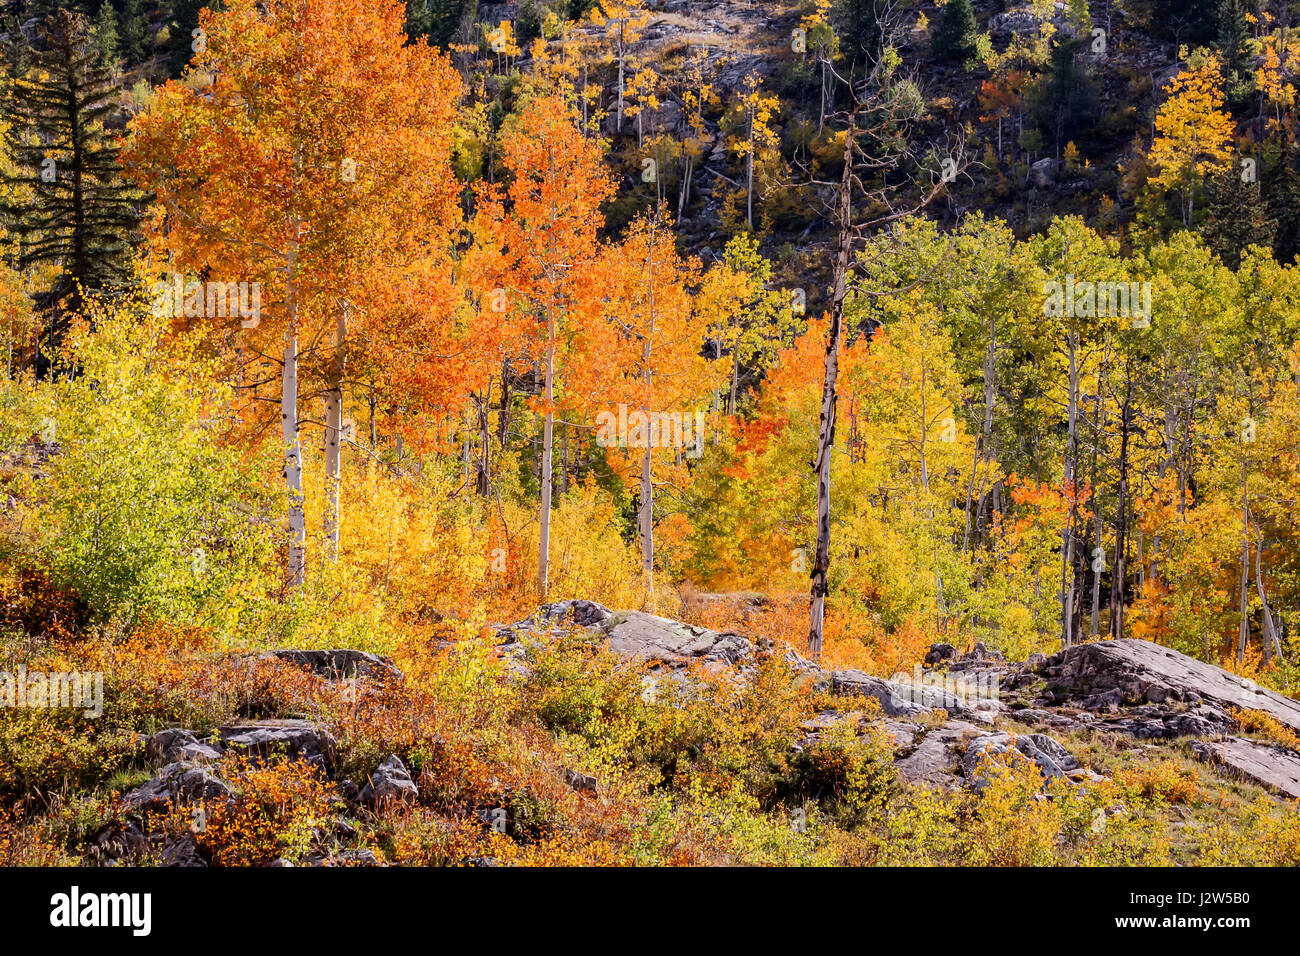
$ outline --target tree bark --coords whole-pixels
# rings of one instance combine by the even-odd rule
[[[345,302],[337,313],[334,344],[334,355],[330,373],[330,384],[325,396],[325,440],[324,459],[326,499],[322,525],[326,551],[326,560],[332,564],[337,563],[341,518],[341,443],[343,396],[343,383],[346,371],[346,349],[349,304]]]
[[[830,477],[836,419],[836,396],[840,342],[852,242],[852,186],[854,135],[856,130],[856,114],[850,113],[845,140],[843,176],[839,189],[839,225],[830,322],[827,338],[823,390],[815,468],[817,475],[817,535],[814,559],[810,574],[811,586],[809,653],[814,662],[819,660],[823,641],[825,601],[828,593],[830,518]]]
[[[286,323],[282,373],[281,416],[284,456],[283,473],[288,494],[287,514],[289,534],[287,568],[287,578],[290,588],[298,588],[304,583],[306,571],[306,528],[303,483],[303,462],[298,421],[298,349],[297,258],[296,248],[290,253],[286,279]]]
[[[981,432],[974,455],[970,480],[968,485],[965,518],[965,529],[963,537],[963,553],[970,547],[974,524],[978,523],[979,509],[974,507],[974,496],[979,468],[982,460],[988,457],[988,447],[991,441],[995,392],[994,385],[996,350],[996,321],[990,318],[988,347],[986,351],[983,369],[984,403],[984,412]],[[980,498],[981,506],[984,497],[981,491]]]
[[[1093,508],[1095,517],[1096,549],[1093,556],[1102,561],[1102,569],[1092,568],[1092,583],[1090,625],[1090,637],[1095,641],[1099,635],[1099,623],[1101,579],[1104,568],[1104,525],[1096,490],[1099,486],[1098,477],[1098,462],[1101,444],[1104,439],[1104,419],[1107,410],[1103,398],[1103,383],[1108,371],[1108,362],[1103,361],[1097,379],[1093,410],[1093,432],[1094,436],[1091,465],[1091,480],[1093,491]]]
[[[653,606],[655,591],[654,577],[653,490],[652,476],[653,454],[650,423],[653,410],[647,406],[653,383],[652,358],[655,329],[654,266],[654,244],[656,236],[652,231],[647,269],[648,289],[648,329],[642,344],[642,372],[647,400],[642,409],[647,414],[644,452],[641,465],[639,525],[641,543],[643,584],[650,606]]]
[[[1236,658],[1239,664],[1244,661],[1245,650],[1249,639],[1249,523],[1248,472],[1246,454],[1243,447],[1241,462],[1242,488],[1242,542],[1240,588],[1240,617],[1239,638]]]
[[[1119,472],[1114,558],[1112,564],[1111,591],[1110,599],[1111,637],[1122,638],[1125,593],[1128,485],[1128,447],[1130,428],[1132,384],[1131,362],[1126,362],[1125,383],[1125,398],[1121,413],[1121,436],[1118,466]]]
[[[1069,647],[1073,642],[1073,615],[1075,584],[1074,526],[1075,506],[1075,491],[1073,487],[1077,468],[1078,370],[1076,332],[1072,328],[1068,334],[1069,385],[1067,441],[1064,456],[1064,479],[1065,489],[1070,496],[1070,504],[1062,534],[1061,614],[1062,646]]]
[[[546,602],[548,594],[550,516],[552,500],[552,468],[554,425],[554,412],[552,406],[554,398],[554,358],[556,330],[552,308],[548,303],[547,322],[547,345],[544,374],[544,393],[545,407],[539,476],[541,491],[540,511],[539,560],[537,583],[540,600]]]

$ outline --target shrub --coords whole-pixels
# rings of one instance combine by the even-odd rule
[[[257,522],[269,499],[260,489],[259,461],[220,446],[218,425],[229,413],[227,393],[210,382],[202,368],[172,378],[155,329],[135,308],[103,309],[94,314],[94,332],[84,325],[72,335],[69,348],[80,375],[39,387],[53,392],[59,452],[46,463],[47,477],[24,482],[27,521],[19,514],[10,546],[32,551],[58,587],[79,592],[97,621],[119,620],[129,627],[147,618],[233,623],[250,594],[260,593],[255,578],[270,541]],[[22,411],[4,408],[5,416]]]
[[[338,804],[332,790],[314,765],[281,759],[262,765],[237,755],[227,757],[220,763],[220,773],[237,791],[233,801],[204,803],[201,812],[177,811],[171,822],[172,828],[186,821],[192,826],[197,844],[209,854],[214,865],[227,866],[265,865],[282,856],[297,863],[319,846],[320,833],[329,825]]]
[[[1294,731],[1266,712],[1257,710],[1247,710],[1232,708],[1230,713],[1239,728],[1246,733],[1252,733],[1292,750],[1300,750],[1300,737]]]
[[[1157,799],[1169,804],[1187,804],[1200,802],[1201,794],[1194,772],[1172,760],[1167,760],[1156,764],[1122,769],[1115,773],[1115,781],[1138,796],[1148,800]]]

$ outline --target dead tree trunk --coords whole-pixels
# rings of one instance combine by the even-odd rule
[[[847,295],[847,279],[852,243],[852,192],[853,138],[856,116],[851,113],[845,141],[844,166],[839,195],[839,223],[829,330],[827,338],[823,390],[815,468],[817,476],[817,535],[814,559],[811,571],[811,591],[809,653],[813,660],[818,660],[822,649],[825,601],[828,591],[830,520],[830,473],[836,421],[836,394],[840,343],[845,299]]]

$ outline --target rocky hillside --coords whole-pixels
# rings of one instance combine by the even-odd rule
[[[576,599],[545,605],[523,621],[491,627],[482,641],[440,646],[404,664],[356,650],[281,650],[187,662],[191,683],[206,669],[239,674],[259,690],[262,714],[253,715],[248,697],[227,713],[134,736],[120,774],[63,798],[81,807],[82,829],[73,834],[58,810],[26,824],[78,861],[196,866],[236,862],[280,865],[497,864],[559,859],[630,862],[647,853],[648,800],[662,806],[670,836],[658,852],[699,863],[749,860],[1063,862],[1094,860],[1225,862],[1223,825],[1232,829],[1237,853],[1286,857],[1300,787],[1300,703],[1165,648],[1138,640],[1103,641],[1016,663],[978,646],[966,654],[938,643],[915,673],[887,678],[852,670],[824,671],[781,644]],[[762,839],[701,830],[701,786],[764,830]],[[899,828],[920,827],[922,811],[947,834],[939,844],[886,848],[880,841]],[[481,715],[485,703],[499,712],[461,727],[429,719],[442,705]],[[94,805],[103,822],[85,826],[86,807]],[[1253,846],[1268,832],[1283,842]],[[988,831],[1004,833],[990,849]]]

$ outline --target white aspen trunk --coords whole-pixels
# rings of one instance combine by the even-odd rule
[[[461,429],[461,442],[462,484],[463,488],[469,488],[473,482],[472,446],[472,423],[473,409],[467,402],[462,418]]]
[[[1240,618],[1239,639],[1236,658],[1239,664],[1243,662],[1246,648],[1249,638],[1249,513],[1247,481],[1248,477],[1246,456],[1243,448],[1242,457],[1242,481],[1243,485],[1242,506],[1242,543],[1240,587]]]
[[[1263,540],[1257,542],[1256,557],[1256,568],[1255,577],[1262,608],[1263,636],[1263,662],[1266,666],[1275,654],[1280,657],[1282,653],[1278,631],[1262,582],[1262,564]]]
[[[1099,487],[1098,478],[1098,456],[1104,428],[1104,417],[1107,410],[1102,401],[1102,382],[1108,371],[1108,364],[1103,362],[1098,376],[1093,408],[1093,417],[1095,441],[1092,454],[1091,471],[1091,479],[1094,492],[1094,501],[1096,544],[1095,555],[1104,555],[1104,526],[1100,505],[1095,498],[1095,489]],[[1099,619],[1101,572],[1093,569],[1091,603],[1090,636],[1095,641],[1099,635]]]
[[[624,25],[620,22],[618,52],[618,89],[617,112],[617,124],[616,135],[621,135],[623,121],[624,101],[624,82],[625,70]]]
[[[281,415],[284,450],[284,475],[288,496],[287,512],[289,533],[287,572],[288,585],[292,588],[298,588],[304,583],[306,572],[306,527],[303,485],[303,462],[297,414],[298,392],[297,314],[296,247],[290,254],[286,282],[286,323],[282,378]]]
[[[1093,571],[1091,604],[1090,636],[1095,641],[1099,635],[1099,618],[1101,587],[1101,572]],[[1105,553],[1103,538],[1103,521],[1098,507],[1096,517],[1096,542],[1097,554],[1101,555]]]
[[[677,208],[677,221],[681,220],[689,195],[692,173],[692,158],[687,154],[684,159],[682,180],[679,192],[679,198]]]
[[[728,414],[735,415],[738,383],[739,349],[739,338],[741,330],[737,329],[735,339],[733,345],[733,355],[732,372],[730,380],[728,404]]]
[[[750,119],[747,160],[747,223],[749,230],[753,232],[753,177],[754,119],[752,115]]]
[[[479,445],[475,479],[477,492],[480,496],[487,497],[491,494],[490,469],[490,424],[489,417],[492,388],[492,377],[488,376],[483,397],[477,401],[477,419]]]
[[[1074,505],[1071,504],[1062,533],[1061,613],[1062,647],[1069,647],[1073,642],[1073,613],[1075,576],[1074,561],[1074,537],[1073,533]],[[1064,465],[1065,483],[1073,502],[1074,492],[1072,485],[1076,474],[1078,398],[1078,369],[1075,333],[1072,328],[1068,334],[1069,384],[1068,411],[1068,429]]]
[[[996,321],[990,318],[990,335],[983,368],[984,402],[984,413],[981,433],[974,452],[970,480],[968,485],[963,542],[963,553],[969,548],[974,524],[978,520],[979,508],[975,507],[974,497],[981,458],[989,456],[987,451],[991,438],[995,397],[994,383],[996,352]],[[981,506],[983,501],[982,491],[979,499]]]
[[[823,130],[826,112],[826,61],[824,53],[821,58],[820,101],[818,132],[820,134]]]
[[[920,458],[922,487],[928,503],[929,521],[932,535],[935,518],[933,503],[930,499],[930,487],[927,452],[928,426],[928,413],[926,397],[927,367],[923,360],[921,367],[920,389],[921,407]],[[939,619],[944,609],[944,587],[942,573],[936,568],[934,576],[936,589],[935,614],[936,634],[939,630]]]
[[[658,431],[650,428],[652,409],[648,407],[650,391],[653,383],[653,375],[651,363],[655,330],[654,269],[654,236],[652,232],[647,274],[648,286],[649,325],[642,347],[642,372],[645,383],[647,400],[642,410],[646,413],[645,447],[641,467],[639,521],[641,542],[643,579],[646,595],[652,609],[655,594],[654,573],[653,502],[652,467],[653,443],[650,436]]]
[[[569,429],[562,426],[560,439],[561,457],[559,473],[558,497],[562,498],[567,494],[569,485]]]
[[[327,562],[337,564],[341,519],[341,442],[343,399],[343,381],[346,370],[346,344],[349,304],[345,302],[337,314],[334,344],[335,352],[331,374],[330,386],[325,395],[325,439],[324,458],[326,503],[323,516],[323,529]]]
[[[553,315],[548,304],[547,326],[548,330],[544,389],[545,407],[539,476],[541,492],[540,510],[539,559],[537,583],[540,601],[546,602],[548,594],[550,515],[552,499],[552,468],[554,425],[554,415],[552,405],[554,398],[554,369],[555,327]]]
[[[648,440],[642,460],[640,487],[640,498],[639,519],[641,543],[643,580],[647,596],[652,604],[655,593],[654,570],[653,503],[652,470],[652,450]]]

